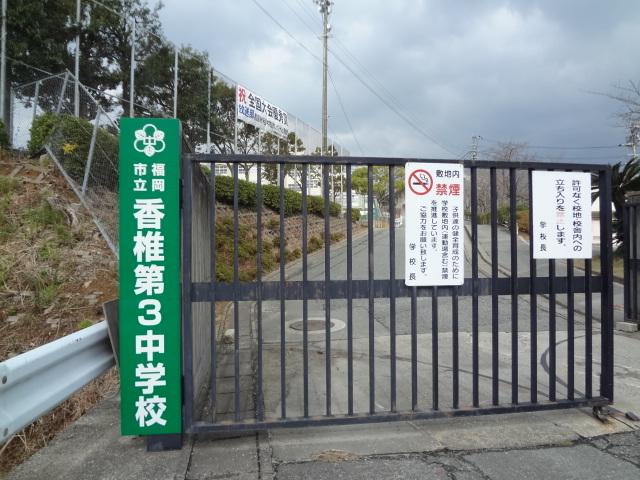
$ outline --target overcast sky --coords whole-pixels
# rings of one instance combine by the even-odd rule
[[[592,92],[613,92],[613,85],[640,79],[638,56],[635,51],[640,20],[640,2],[625,0],[590,1],[566,0],[476,1],[398,0],[389,1],[335,0],[331,17],[332,31],[329,48],[389,103],[413,121],[420,133],[388,108],[331,54],[329,60],[330,70],[362,151],[358,148],[331,84],[329,88],[329,131],[355,155],[458,158],[469,150],[472,135],[482,135],[481,148],[489,148],[497,141],[527,142],[531,146],[612,146],[624,142],[625,131],[614,116],[622,107],[611,99]],[[207,51],[215,68],[319,129],[321,124],[322,65],[249,0],[165,0],[161,16],[169,40]],[[257,0],[299,41],[321,58],[321,17],[312,0]],[[588,156],[593,161],[609,162],[625,158],[625,148],[598,149],[535,149],[538,156],[575,161]]]

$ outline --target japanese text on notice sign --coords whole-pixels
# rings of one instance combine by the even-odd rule
[[[405,284],[412,286],[462,285],[464,281],[464,195],[463,190],[464,178],[462,165],[427,163],[407,163],[405,167],[406,230],[405,235]]]
[[[532,175],[533,241],[534,258],[543,259],[592,258],[592,252],[591,177],[589,173],[575,172],[533,171]]]

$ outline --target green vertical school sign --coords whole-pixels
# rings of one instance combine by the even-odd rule
[[[119,260],[120,290],[119,294],[121,399],[121,431],[123,435],[176,434],[182,431],[181,409],[180,240],[180,122],[174,119],[122,118],[120,127],[119,194]]]

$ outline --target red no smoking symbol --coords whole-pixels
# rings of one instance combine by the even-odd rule
[[[432,189],[433,185],[433,181],[430,173],[423,169],[419,169],[414,171],[410,174],[408,182],[409,189],[415,194],[420,196],[425,195]]]

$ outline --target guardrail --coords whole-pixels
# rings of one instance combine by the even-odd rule
[[[0,444],[4,443],[15,434],[61,403],[70,396],[114,365],[114,358],[108,334],[106,322],[102,322],[34,349],[0,363]]]

